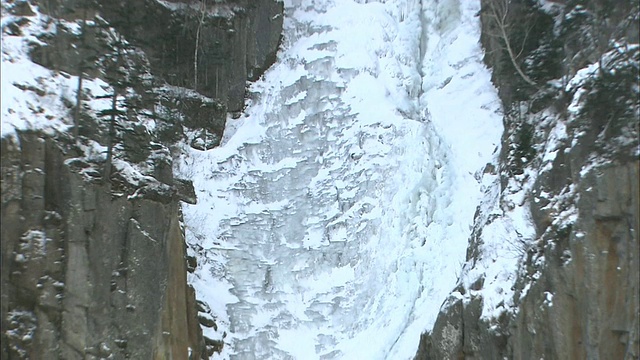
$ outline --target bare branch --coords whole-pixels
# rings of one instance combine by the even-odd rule
[[[73,133],[73,137],[76,144],[79,144],[79,136],[80,118],[82,103],[83,84],[84,72],[86,64],[85,65],[86,60],[84,58],[85,54],[83,52],[85,48],[87,25],[86,19],[87,15],[87,11],[85,6],[82,13],[83,14],[82,18],[80,39],[79,54],[79,61],[78,82],[76,94],[76,105],[73,118],[74,122]]]
[[[519,76],[527,83],[533,86],[537,86],[536,82],[531,79],[522,69],[518,62],[518,58],[523,52],[527,38],[532,27],[527,26],[524,40],[517,55],[511,45],[511,41],[508,30],[512,24],[509,23],[508,14],[510,0],[487,0],[488,8],[487,18],[496,26],[498,32],[497,34],[489,33],[489,36],[495,37],[501,39],[504,43],[511,62]]]

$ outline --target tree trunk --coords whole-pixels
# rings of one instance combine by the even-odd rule
[[[510,0],[490,0],[488,4],[490,11],[489,17],[492,18],[495,24],[499,30],[499,34],[493,34],[492,36],[500,38],[503,40],[511,62],[520,77],[527,83],[533,86],[537,86],[537,84],[527,75],[523,72],[517,60],[520,54],[515,54],[512,48],[507,30],[509,26],[508,21],[508,13]]]
[[[114,93],[112,99],[110,119],[109,124],[109,128],[107,150],[107,157],[105,165],[104,172],[103,181],[108,182],[110,178],[111,172],[112,161],[113,153],[113,146],[115,135],[115,128],[117,105],[117,98],[118,94],[115,85],[114,88]]]
[[[527,75],[523,72],[521,68],[517,62],[516,57],[511,47],[510,42],[505,30],[504,26],[500,26],[501,34],[502,32],[504,43],[505,41],[507,51],[509,55],[511,61],[518,74],[519,74],[524,81],[533,86],[537,86],[537,84]]]
[[[74,140],[78,145],[79,139],[79,130],[80,118],[82,103],[83,81],[83,74],[81,69],[78,78],[77,94],[76,103],[76,107],[74,113],[74,119],[73,136]]]
[[[79,52],[79,62],[78,81],[76,101],[76,105],[73,118],[74,122],[73,131],[73,137],[76,144],[80,143],[79,142],[79,133],[80,117],[82,104],[83,82],[83,73],[85,66],[85,61],[84,56],[82,53],[85,47],[86,29],[86,20],[87,12],[86,7],[83,11],[81,30]]]
[[[198,24],[196,34],[195,48],[194,55],[194,90],[198,91],[197,90],[198,84],[198,64],[199,42],[201,29],[204,19],[206,12],[206,0],[202,0],[201,7],[201,15]]]
[[[103,182],[110,182],[112,161],[113,157],[113,149],[115,134],[115,128],[117,109],[118,88],[117,79],[113,85],[112,83],[113,93],[111,105],[107,150],[107,157],[104,170]],[[120,68],[121,62],[122,39],[120,34],[116,44],[116,73],[117,75]]]

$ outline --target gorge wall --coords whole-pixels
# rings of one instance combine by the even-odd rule
[[[42,66],[55,81],[85,79],[85,90],[66,89],[42,79],[20,79],[10,84],[28,97],[30,114],[65,126],[19,127],[2,139],[1,317],[1,359],[149,359],[206,359],[224,344],[223,338],[204,337],[202,327],[217,328],[215,317],[186,280],[198,263],[186,254],[180,203],[197,201],[191,182],[173,177],[173,155],[185,144],[204,151],[218,145],[228,117],[239,116],[245,104],[247,80],[257,79],[276,59],[283,23],[283,4],[275,0],[139,0],[117,1],[65,0],[2,0],[3,66],[20,58],[7,43],[22,38],[31,66]],[[459,284],[444,303],[433,330],[422,336],[416,359],[560,359],[607,358],[634,359],[640,356],[639,335],[638,144],[638,4],[630,1],[594,0],[482,0],[483,47],[504,107],[505,130],[499,169],[485,168],[500,175],[500,193],[492,211],[478,210]],[[519,262],[512,289],[499,289],[498,314],[486,312],[490,279],[473,271],[490,258],[483,246],[492,224],[506,218],[514,208],[526,209],[536,236],[508,239]],[[391,135],[387,127],[374,130],[378,140]],[[109,144],[113,145],[113,165],[104,156]],[[328,99],[302,96],[296,103]],[[316,71],[323,60],[302,66]],[[268,292],[271,280],[258,283]],[[361,153],[351,153],[351,160],[361,160]],[[308,29],[310,33],[327,31],[320,27]],[[109,130],[109,117],[118,125]],[[104,100],[114,100],[110,109]]]
[[[53,79],[83,76],[85,84],[81,99],[66,98],[63,90],[43,81],[37,86],[12,83],[28,97],[35,94],[35,114],[46,114],[49,121],[69,125],[80,115],[76,138],[68,131],[52,128],[34,129],[16,127],[13,133],[2,137],[2,256],[1,359],[194,359],[207,358],[222,347],[222,340],[203,337],[201,326],[216,326],[206,313],[208,306],[195,298],[195,291],[187,282],[187,272],[196,264],[188,264],[179,201],[196,202],[191,182],[173,178],[171,153],[180,141],[207,149],[218,144],[228,113],[243,110],[246,80],[256,79],[275,59],[282,27],[282,4],[276,1],[115,1],[101,2],[70,0],[36,1],[3,1],[3,59],[13,63],[21,60],[4,41],[23,40],[30,60],[51,72]],[[99,107],[100,97],[86,88],[90,84],[110,84],[106,97],[114,98],[112,112]],[[103,150],[113,145],[113,161],[108,179],[104,177],[105,158]],[[116,71],[109,70],[110,53],[118,55]],[[115,129],[110,130],[104,121],[114,114]],[[59,102],[64,111],[51,112]]]
[[[638,88],[638,6],[635,2],[601,1],[503,1],[483,0],[482,20],[486,63],[493,69],[493,81],[498,87],[505,111],[505,131],[500,162],[501,192],[494,214],[477,213],[474,231],[470,240],[466,264],[458,286],[443,305],[433,331],[423,334],[416,359],[596,359],[600,358],[635,359],[639,356],[639,245]],[[526,209],[536,230],[535,238],[505,239],[514,243],[518,258],[518,276],[512,289],[503,293],[499,306],[504,309],[499,316],[487,316],[483,290],[491,279],[473,276],[474,268],[487,256],[483,252],[483,230],[518,205]],[[505,41],[509,43],[520,56],[510,57]],[[523,193],[520,203],[512,203],[511,195]]]
[[[34,132],[20,133],[19,143],[2,139],[2,296],[3,358],[61,358],[66,359],[111,358],[185,359],[188,347],[198,359],[205,348],[198,322],[194,294],[186,282],[185,246],[179,219],[179,199],[168,192],[146,197],[127,198],[126,191],[121,192],[82,171],[87,164],[76,158],[70,158],[55,140]]]

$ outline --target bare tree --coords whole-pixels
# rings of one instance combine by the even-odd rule
[[[74,122],[73,133],[73,137],[77,145],[79,142],[79,135],[80,117],[82,104],[83,82],[84,75],[84,71],[87,65],[84,56],[83,51],[85,47],[85,43],[87,27],[87,23],[86,19],[87,15],[87,10],[85,6],[82,13],[83,14],[82,19],[80,39],[79,54],[78,84],[77,87],[76,105],[73,118]]]
[[[110,82],[114,92],[111,95],[111,107],[108,109],[101,112],[101,115],[108,116],[109,118],[109,126],[107,143],[107,157],[104,170],[103,181],[105,182],[109,182],[111,174],[111,170],[113,155],[113,149],[115,141],[116,131],[116,124],[118,117],[123,113],[118,108],[118,103],[119,91],[122,86],[121,83],[122,79],[120,79],[122,62],[123,40],[121,34],[118,33],[113,45],[115,48],[115,58],[113,61],[114,73]]]
[[[525,25],[525,36],[516,54],[512,44],[511,31],[514,25],[509,16],[509,9],[511,0],[486,0],[486,15],[495,29],[495,32],[489,32],[490,36],[497,38],[503,43],[508,54],[511,62],[520,77],[527,83],[533,86],[537,86],[536,82],[529,77],[522,69],[519,63],[519,58],[525,48],[525,44],[532,26]]]

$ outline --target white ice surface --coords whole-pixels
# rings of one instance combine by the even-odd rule
[[[222,146],[206,153],[186,147],[178,171],[194,180],[199,204],[184,206],[188,241],[201,266],[189,279],[196,286],[197,296],[210,304],[221,328],[207,330],[212,338],[227,330],[223,353],[213,357],[239,359],[407,359],[414,357],[420,334],[432,327],[441,305],[460,277],[475,213],[486,192],[496,194],[497,176],[483,173],[484,165],[496,160],[502,129],[499,101],[483,62],[479,40],[478,1],[388,1],[384,2],[303,0],[286,2],[284,42],[276,63],[250,90],[253,96],[244,118],[229,121]]]

